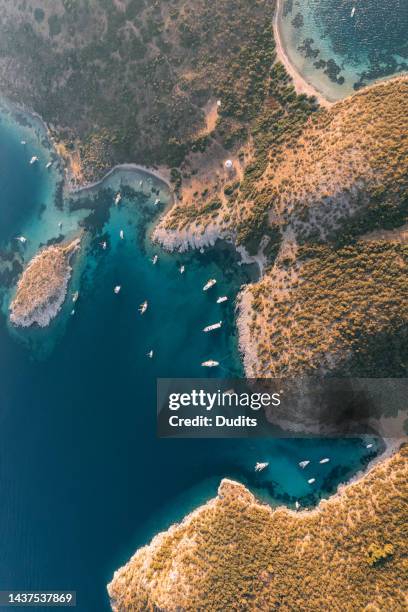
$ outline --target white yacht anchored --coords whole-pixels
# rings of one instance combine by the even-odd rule
[[[147,354],[147,355],[150,359],[153,358],[154,353],[153,350],[150,350]]]
[[[152,259],[152,263],[155,264],[156,264],[158,260],[158,256],[156,253]]]
[[[114,292],[115,294],[119,294],[120,290],[121,290],[121,286],[119,285],[118,285],[114,287]]]
[[[255,469],[256,472],[262,471],[268,467],[269,466],[269,462],[257,462],[254,469]]]
[[[310,461],[308,460],[303,461],[299,462],[299,466],[303,469],[308,465],[310,464]]]
[[[77,291],[73,294],[72,298],[72,302],[74,303],[78,300],[79,294],[79,292]]]
[[[156,207],[160,202],[160,198],[156,198],[154,204]]]
[[[21,236],[16,237],[16,241],[17,239],[20,243],[25,244],[27,242],[27,238],[25,236],[21,235]]]
[[[203,330],[205,332],[213,331],[214,330],[219,329],[222,325],[222,321],[220,321],[216,323],[205,327]]]
[[[206,367],[215,367],[219,365],[219,362],[214,360],[208,360],[201,363],[201,366]]]
[[[124,237],[124,232],[121,228],[119,235],[120,235],[120,239],[122,239],[123,241]]]
[[[21,140],[21,144],[24,145],[26,145],[26,141],[25,140]]]
[[[219,304],[222,303],[226,302],[228,299],[228,297],[226,296],[220,296],[222,297],[218,297],[216,302]]]
[[[215,285],[217,281],[215,280],[217,279],[209,279],[205,285],[204,284],[203,291],[206,291]]]
[[[105,241],[104,240],[101,244],[102,249],[105,250],[106,250],[107,246],[107,242]]]
[[[36,156],[32,156],[34,157],[31,157],[29,164],[30,162],[30,165],[32,165],[38,161],[38,157]]]
[[[355,13],[356,8],[354,6],[351,11],[351,17],[353,17]]]
[[[322,464],[328,463],[331,460],[328,458],[324,458],[320,460],[319,463]]]
[[[121,194],[119,191],[116,195],[114,202],[117,206],[120,202],[122,198]]]
[[[307,480],[308,484],[312,484],[314,483],[316,479],[315,478],[311,478]]]
[[[49,169],[51,166],[52,165],[52,161],[50,161],[46,164],[45,168],[46,166],[46,169]]]
[[[185,271],[185,266],[183,265],[181,265],[179,270],[182,275]]]
[[[140,314],[142,314],[143,315],[146,311],[148,307],[148,302],[146,301],[140,305],[139,310]]]
[[[72,309],[70,314],[71,314],[72,317],[75,313],[75,309]]]
[[[299,510],[300,506],[300,504],[296,499],[295,504],[296,511],[297,510]]]
[[[366,448],[369,449],[373,447],[373,443],[370,443],[366,445]]]

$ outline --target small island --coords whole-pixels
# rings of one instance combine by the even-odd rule
[[[81,240],[78,236],[72,242],[47,247],[42,250],[29,262],[18,283],[16,294],[10,306],[10,320],[15,326],[28,327],[35,325],[46,327],[59,311],[65,299],[68,283],[72,273],[71,260],[74,253],[79,249]]]

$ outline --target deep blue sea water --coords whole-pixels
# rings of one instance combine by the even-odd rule
[[[281,35],[288,55],[291,61],[308,81],[330,99],[336,100],[350,94],[365,85],[407,71],[408,67],[408,3],[404,0],[312,0],[282,0],[282,9],[279,23]]]
[[[221,478],[227,475],[248,485],[261,499],[273,504],[293,504],[297,498],[307,507],[328,495],[372,458],[360,440],[160,440],[156,438],[155,401],[156,377],[202,377],[201,360],[212,357],[223,363],[218,376],[243,375],[237,347],[233,299],[242,284],[254,277],[255,269],[239,266],[233,249],[221,245],[203,254],[169,255],[150,243],[147,235],[156,212],[153,204],[159,188],[162,201],[169,199],[162,184],[140,172],[116,171],[98,188],[61,200],[61,169],[40,122],[22,115],[15,117],[3,110],[0,125],[0,258],[2,309],[0,331],[0,589],[76,589],[78,610],[85,612],[109,610],[106,587],[115,569],[124,564],[139,546],[215,494]],[[12,261],[26,263],[42,243],[73,235],[84,222],[88,229],[69,290],[70,295],[58,318],[47,329],[14,330],[7,321],[7,309],[16,283],[18,268],[11,269]],[[200,332],[203,326],[222,317],[227,324],[217,336]],[[297,463],[306,457],[312,459],[316,484],[312,487],[306,483],[311,474],[300,470]],[[200,290],[206,280],[214,275],[218,280],[217,288],[206,294]],[[256,461],[270,461],[270,469],[256,476],[253,469]],[[113,206],[114,195],[119,186],[127,195],[119,208]],[[217,294],[227,294],[232,298],[226,307],[215,304]],[[150,308],[142,318],[136,308],[147,298]],[[73,317],[71,296],[77,288],[81,292]],[[315,466],[321,456],[331,456],[331,464]],[[29,240],[24,248],[13,237],[25,234]],[[40,163],[31,167],[27,161],[36,153]],[[111,289],[119,283],[123,289],[117,297]],[[146,351],[155,349],[155,358],[146,359]],[[109,247],[103,252],[99,243],[106,238]],[[155,252],[160,256],[155,267],[150,260]],[[51,170],[44,169],[47,160],[55,160]],[[187,272],[181,276],[178,269],[183,262]],[[126,239],[120,240],[119,229],[124,229]]]

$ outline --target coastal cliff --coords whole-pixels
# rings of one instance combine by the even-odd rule
[[[16,294],[10,306],[10,320],[15,326],[28,327],[35,324],[41,327],[46,327],[59,311],[65,299],[68,284],[72,271],[70,262],[73,255],[80,247],[80,238],[76,238],[67,244],[52,245],[40,251],[29,263],[23,272],[17,286]]]
[[[398,453],[374,467],[361,480],[343,487],[336,496],[321,502],[315,510],[296,513],[284,507],[274,509],[261,503],[241,484],[228,480],[222,480],[217,496],[185,518],[183,522],[156,536],[149,545],[139,550],[126,565],[117,571],[108,587],[112,608],[116,612],[141,611],[156,608],[168,612],[177,611],[272,610],[278,608],[286,610],[334,610],[355,611],[388,610],[401,611],[406,609],[406,594],[403,589],[408,577],[406,526],[406,501],[408,494],[408,447],[403,447]]]

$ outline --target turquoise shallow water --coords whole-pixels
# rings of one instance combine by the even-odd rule
[[[282,7],[279,23],[280,33],[289,58],[303,76],[329,99],[336,100],[351,94],[363,86],[378,80],[405,72],[408,68],[408,3],[404,0],[390,0],[386,2],[379,0],[282,0]]]
[[[307,507],[333,492],[339,484],[361,469],[375,453],[356,440],[164,440],[156,439],[155,405],[156,377],[202,377],[201,360],[212,357],[223,363],[219,375],[243,375],[237,348],[233,299],[242,284],[254,277],[254,269],[239,266],[234,252],[224,245],[203,254],[168,255],[150,243],[147,233],[157,212],[154,203],[158,193],[164,203],[168,197],[162,184],[142,173],[116,172],[95,189],[61,200],[61,171],[40,122],[20,116],[17,121],[3,109],[0,125],[0,256],[2,311],[0,325],[0,589],[70,589],[78,591],[78,610],[86,612],[109,609],[105,586],[115,569],[127,561],[136,548],[215,494],[221,478],[227,475],[248,485],[264,502],[293,504],[297,498]],[[15,330],[8,324],[6,314],[19,271],[41,244],[75,235],[79,226],[88,229],[69,290],[70,295],[58,318],[47,329]],[[215,304],[215,294],[201,292],[204,281],[213,276],[219,279],[216,292],[232,297],[226,307]],[[204,325],[222,317],[226,323],[220,335],[210,337],[200,331]],[[306,482],[312,473],[300,471],[297,463],[305,457],[312,460],[316,484],[311,488]],[[253,469],[256,461],[270,461],[269,470],[256,475]],[[119,185],[125,197],[119,209],[111,206]],[[147,298],[150,308],[142,318],[136,308]],[[75,316],[71,316],[73,291],[80,290]],[[21,233],[29,238],[25,248],[13,238]],[[31,167],[28,162],[33,153],[39,155],[39,164]],[[316,465],[322,456],[331,456],[330,465]],[[122,292],[115,297],[112,288],[121,283]],[[146,359],[146,351],[155,349],[155,359]],[[49,158],[55,160],[51,170],[44,169]],[[160,256],[155,267],[150,260],[155,252]],[[187,272],[182,276],[177,269],[183,262]],[[105,252],[99,245],[104,239],[109,243]],[[124,229],[125,239],[120,241],[119,230]]]

